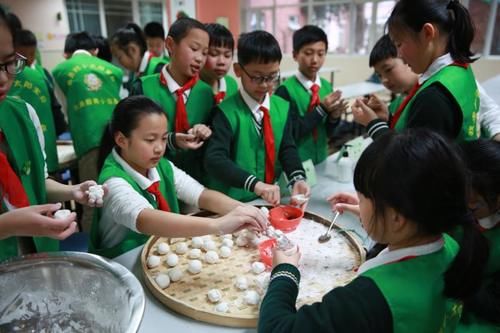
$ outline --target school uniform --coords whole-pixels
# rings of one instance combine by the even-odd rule
[[[454,332],[461,314],[461,302],[443,297],[445,273],[459,251],[459,245],[447,234],[443,237],[429,244],[390,251],[386,248],[376,257],[365,262],[358,270],[358,277],[346,286],[336,288],[324,295],[321,303],[303,306],[297,310],[295,306],[300,278],[300,273],[295,266],[284,264],[278,265],[273,269],[269,286],[260,308],[259,324],[258,331],[263,333],[268,332],[358,332],[392,332],[396,333],[411,332]]]
[[[219,104],[226,98],[232,95],[238,91],[238,85],[235,79],[228,74],[215,82],[214,93],[214,101],[215,105]]]
[[[34,109],[24,101],[16,97],[8,97],[0,103],[0,151],[6,155],[9,164],[21,183],[27,200],[22,206],[42,204],[46,203],[46,195],[45,180],[48,176],[45,161],[45,155],[43,151],[44,137],[38,117]],[[0,241],[0,261],[19,254],[19,246],[17,237],[11,237]],[[34,244],[39,252],[50,251],[57,251],[59,247],[59,241],[43,237],[33,237]],[[20,207],[13,204],[13,198],[2,197],[2,211],[8,211]],[[7,169],[4,165],[1,169],[3,178]]]
[[[254,200],[257,196],[253,191],[258,180],[273,185],[279,177],[283,168],[290,181],[290,187],[296,180],[305,179],[305,174],[292,136],[291,123],[288,115],[289,103],[276,95],[271,97],[267,94],[261,104],[256,101],[243,89],[226,99],[217,106],[212,124],[213,133],[208,143],[204,158],[205,168],[209,177],[207,181],[207,187],[217,190],[237,200],[246,201]],[[266,127],[267,113],[269,116],[271,128]],[[269,140],[266,134],[266,128],[269,128]]]
[[[479,135],[479,129],[477,121],[477,116],[479,109],[479,95],[475,79],[471,67],[467,64],[456,64],[449,54],[445,54],[435,60],[423,74],[419,77],[418,84],[413,88],[394,114],[387,123],[379,119],[371,121],[367,126],[368,134],[374,139],[391,129],[401,131],[408,128],[426,127],[459,142],[477,139]]]
[[[300,157],[302,161],[311,159],[315,165],[325,160],[328,155],[328,142],[327,127],[329,124],[328,115],[320,104],[320,100],[329,94],[333,91],[331,84],[326,80],[317,75],[315,80],[311,81],[300,72],[289,78],[276,90],[275,94],[290,102],[290,115],[292,119],[294,139],[296,141]],[[318,97],[313,97],[316,93]]]
[[[90,252],[112,258],[143,244],[148,240],[150,236],[142,234],[136,228],[137,217],[143,209],[157,209],[162,208],[158,199],[150,190],[152,185],[159,182],[159,190],[168,205],[168,211],[175,213],[179,212],[178,198],[184,202],[197,207],[199,198],[205,188],[165,158],[162,158],[156,167],[148,171],[148,178],[135,171],[114,149],[105,161],[97,182],[108,185],[108,192],[102,208],[96,210],[91,231],[91,239]]]
[[[175,143],[175,132],[180,132],[185,133],[190,128],[197,124],[208,124],[212,116],[212,109],[214,102],[212,89],[204,82],[194,77],[186,86],[182,87],[173,79],[167,69],[164,65],[160,74],[158,74],[142,77],[137,81],[133,91],[133,95],[143,95],[150,98],[162,106],[167,116],[169,134],[166,155],[175,165],[186,172],[198,181],[202,181],[204,172],[202,166],[203,147],[196,150],[177,150]],[[185,113],[181,113],[177,104],[178,98],[178,93],[184,103],[182,106]]]
[[[138,69],[136,73],[130,73],[128,82],[125,84],[125,88],[130,92],[132,91],[134,82],[140,78],[140,77],[160,73],[164,65],[170,62],[168,58],[163,57],[157,57],[153,55],[150,51],[146,51],[143,56],[140,64]]]
[[[17,74],[11,88],[7,94],[11,96],[16,96],[30,104],[35,110],[40,121],[44,137],[46,160],[48,171],[52,173],[59,170],[59,166],[56,143],[56,137],[55,126],[51,107],[49,90],[46,84],[44,76],[37,71],[29,67],[25,67],[21,73]]]

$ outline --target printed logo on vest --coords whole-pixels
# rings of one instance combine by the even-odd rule
[[[102,84],[102,82],[95,74],[91,73],[90,74],[86,74],[84,78],[84,82],[87,87],[88,90],[91,91],[97,91],[101,88]]]

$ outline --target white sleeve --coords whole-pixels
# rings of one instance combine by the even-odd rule
[[[487,130],[492,137],[500,132],[500,108],[498,104],[489,96],[481,85],[477,82],[478,91],[479,91],[480,104],[479,115],[479,119],[481,126]]]
[[[105,223],[110,224],[114,223],[122,225],[140,234],[136,227],[137,218],[140,212],[144,209],[154,209],[148,201],[141,195],[134,190],[130,184],[123,179],[118,177],[108,179],[105,183],[108,188],[108,192],[104,199],[101,223]]]
[[[34,108],[28,103],[26,103],[27,108],[29,115],[30,118],[35,128],[39,142],[42,152],[44,163],[44,173],[46,179],[48,176],[47,164],[46,163],[45,144],[43,130],[38,116]]]
[[[190,205],[198,207],[199,199],[201,195],[205,188],[201,184],[186,173],[182,170],[176,167],[173,163],[169,161],[172,167],[174,176],[174,183],[178,199]]]

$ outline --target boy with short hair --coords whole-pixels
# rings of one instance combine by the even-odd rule
[[[144,33],[148,50],[154,56],[164,58],[168,63],[169,59],[165,51],[165,31],[161,23],[153,21],[148,23],[144,27]]]
[[[289,186],[293,189],[292,193],[308,195],[310,190],[305,180],[305,174],[292,135],[291,120],[288,115],[290,104],[279,96],[269,94],[270,87],[279,80],[279,69],[282,56],[278,43],[272,35],[264,31],[254,31],[240,35],[238,43],[238,63],[234,63],[234,72],[241,80],[242,87],[239,92],[231,96],[218,105],[212,124],[213,134],[209,141],[205,156],[205,167],[210,177],[209,186],[222,192],[238,200],[247,201],[260,197],[274,205],[280,203],[280,188],[275,183],[283,168],[290,181]]]
[[[290,102],[290,112],[292,119],[294,136],[302,162],[311,159],[314,165],[324,161],[328,155],[328,138],[327,133],[329,128],[338,124],[342,113],[346,108],[346,104],[341,98],[341,91],[334,92],[330,83],[319,76],[319,71],[323,65],[328,48],[328,40],[326,34],[321,28],[311,25],[307,25],[293,33],[293,56],[298,65],[298,70],[297,74],[289,78],[277,89],[275,94]]]

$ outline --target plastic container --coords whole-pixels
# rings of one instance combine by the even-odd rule
[[[337,176],[336,178],[338,182],[344,183],[348,183],[353,181],[353,161],[349,156],[348,150],[344,150],[342,154],[342,156],[337,163]]]
[[[264,241],[259,244],[258,247],[259,252],[260,256],[260,261],[264,263],[266,266],[271,267],[272,265],[273,258],[272,249],[276,246],[277,242],[276,239],[272,238]]]
[[[269,212],[269,219],[273,227],[286,233],[295,230],[299,224],[303,217],[304,213],[300,208],[292,206],[278,206],[273,208]]]

